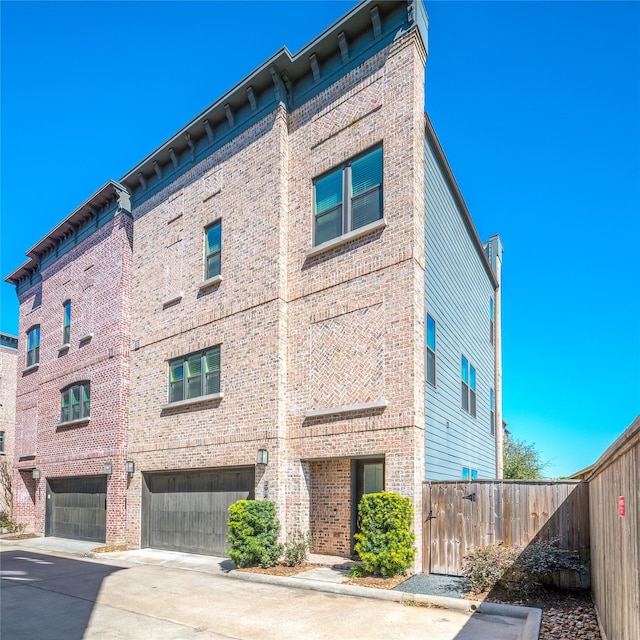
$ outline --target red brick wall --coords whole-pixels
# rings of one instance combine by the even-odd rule
[[[351,552],[351,464],[350,460],[341,459],[337,460],[315,461],[309,463],[310,481],[310,530],[312,534],[314,553],[343,556],[350,556]]]
[[[129,354],[132,219],[126,213],[118,215],[42,271],[42,281],[20,295],[20,309],[17,402],[17,422],[14,481],[18,489],[14,502],[14,518],[40,533],[44,533],[46,478],[102,474],[105,461],[113,464],[113,474],[107,480],[107,541],[123,540],[126,475],[124,471],[128,422]],[[70,384],[87,380],[91,383],[90,422],[60,427],[61,390]],[[35,323],[40,325],[40,360],[37,369],[26,372],[26,333]],[[68,350],[59,351],[62,341],[62,305],[65,300],[71,300],[71,338]],[[31,472],[19,471],[34,466],[41,470],[41,480],[32,481]],[[90,340],[80,343],[78,338],[89,333],[94,334]],[[25,454],[36,454],[34,459],[19,460]]]

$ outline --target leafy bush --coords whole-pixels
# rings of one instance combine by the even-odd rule
[[[358,564],[355,564],[348,570],[347,577],[352,578],[360,578],[366,576],[367,572],[363,566]]]
[[[413,545],[416,537],[411,529],[413,512],[410,500],[394,493],[381,492],[364,495],[358,507],[358,512],[360,519],[360,532],[355,534],[356,543],[355,549],[363,563],[365,570],[375,575],[389,576],[403,574],[412,565],[416,551]]]
[[[477,593],[491,589],[498,584],[509,591],[525,593],[534,592],[550,582],[553,572],[559,570],[576,570],[584,573],[586,569],[581,563],[577,552],[560,550],[557,545],[558,539],[553,539],[548,541],[543,540],[529,545],[525,549],[506,546],[502,543],[478,548],[465,557],[465,565],[463,574],[471,583],[472,592]]]
[[[464,558],[465,563],[462,575],[468,579],[471,584],[472,593],[479,593],[492,589],[502,579],[505,574],[514,564],[519,552],[515,549],[501,544],[478,547]]]
[[[312,539],[310,530],[305,533],[299,530],[295,530],[289,535],[284,548],[284,556],[289,566],[298,566],[304,563],[308,557],[312,547]]]
[[[8,533],[16,533],[21,534],[26,528],[26,524],[19,524],[11,520],[7,515],[3,514],[0,518],[0,531]]]
[[[249,500],[240,500],[229,506],[229,513],[228,524],[229,532],[227,540],[231,547],[227,553],[238,568],[260,565],[267,567],[273,566],[282,553],[283,547],[277,541],[280,530],[280,524],[276,516],[275,505],[271,501]]]

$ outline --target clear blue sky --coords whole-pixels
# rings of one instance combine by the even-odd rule
[[[552,476],[567,475],[593,462],[640,411],[640,4],[627,2],[428,2],[430,33],[426,105],[482,238],[499,231],[505,244],[503,294],[504,415],[514,436],[537,444]],[[24,252],[110,178],[117,179],[284,44],[294,53],[352,6],[353,2],[1,2],[1,272],[4,277],[25,260]],[[2,283],[0,330],[17,334],[17,304],[12,286]]]

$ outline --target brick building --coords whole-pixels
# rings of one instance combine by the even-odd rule
[[[481,243],[429,119],[423,111],[428,17],[421,1],[362,2],[294,56],[283,48],[125,175],[118,186],[131,197],[132,247],[131,290],[117,299],[130,323],[122,333],[123,370],[131,366],[127,442],[108,482],[126,482],[126,513],[115,507],[107,539],[122,537],[130,544],[208,553],[224,552],[227,504],[243,496],[274,500],[284,531],[311,529],[317,553],[349,554],[356,525],[356,505],[362,493],[384,489],[411,497],[415,513],[417,546],[421,550],[422,482],[425,478],[495,477],[500,474],[500,443],[494,426],[501,423],[500,340],[500,239]],[[21,296],[21,339],[38,320],[28,318],[30,264],[10,276]],[[45,380],[57,393],[73,380],[52,370]],[[124,459],[136,465],[133,473],[124,474]],[[58,306],[72,294],[64,292],[53,297]],[[20,415],[30,404],[19,395]],[[93,454],[97,471],[105,458]],[[76,257],[64,260],[71,270]]]
[[[18,338],[6,333],[0,333],[0,464],[2,468],[0,472],[0,514],[9,513],[11,509],[10,498],[10,487],[5,486],[4,473],[11,479],[13,466],[13,449],[16,408],[16,378]]]
[[[14,519],[38,532],[50,535],[103,541],[123,539],[126,476],[124,469],[128,416],[132,220],[126,190],[110,181],[28,251],[28,261],[6,278],[16,286],[20,304],[15,448],[14,453]]]

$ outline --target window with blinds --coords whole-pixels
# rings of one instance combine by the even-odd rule
[[[191,354],[179,359],[173,360],[169,363],[169,403],[220,393],[220,345],[203,351]]]
[[[314,186],[314,247],[374,222],[382,218],[382,148],[379,147],[352,160],[315,181]]]

